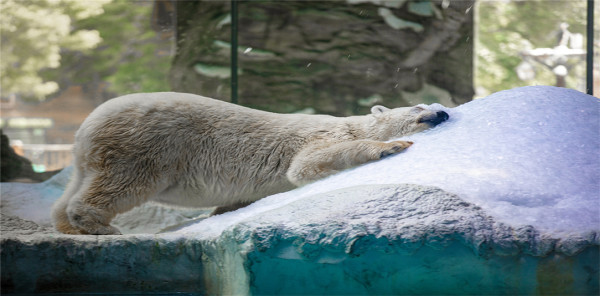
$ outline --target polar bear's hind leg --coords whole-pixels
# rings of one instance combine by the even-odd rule
[[[68,217],[67,210],[68,205],[72,197],[76,195],[82,188],[82,181],[81,171],[75,166],[71,180],[68,184],[67,188],[63,194],[52,207],[52,216],[54,225],[57,230],[63,233],[70,234],[83,234],[82,232],[71,224]]]
[[[83,182],[84,188],[71,198],[67,207],[67,211],[69,222],[83,233],[90,234],[100,234],[104,235],[113,234],[121,234],[118,229],[110,225],[110,221],[118,214],[128,211],[135,207],[140,205],[148,200],[150,196],[158,192],[154,189],[159,182],[146,182],[138,175],[130,174],[127,178],[120,174],[99,173],[90,178],[91,182]]]

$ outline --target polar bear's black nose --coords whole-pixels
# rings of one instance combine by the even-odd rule
[[[438,119],[441,120],[437,123],[439,123],[443,122],[449,119],[449,115],[446,112],[442,111],[438,111],[436,114]]]
[[[449,116],[446,112],[442,111],[439,111],[429,116],[424,117],[419,120],[419,123],[427,123],[431,125],[431,126],[435,126],[447,120],[448,120]]]

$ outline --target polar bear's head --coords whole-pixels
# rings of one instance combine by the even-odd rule
[[[437,110],[428,110],[425,105],[421,105],[412,107],[407,107],[390,109],[379,105],[377,105],[372,107],[371,111],[376,121],[378,128],[382,134],[389,139],[405,136],[426,130],[448,120],[449,116],[446,112]]]

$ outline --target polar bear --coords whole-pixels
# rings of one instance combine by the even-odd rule
[[[380,106],[372,107],[372,114],[361,116],[337,117],[325,115],[279,114],[256,110],[192,94],[166,92],[127,95],[110,100],[95,109],[83,123],[75,135],[73,175],[62,197],[53,205],[52,214],[55,227],[61,232],[71,234],[120,234],[119,230],[109,224],[116,215],[149,201],[184,207],[207,207],[220,206],[216,213],[237,208],[269,195],[285,191],[333,174],[339,171],[402,151],[413,143],[405,141],[385,141],[428,129],[448,119],[447,112],[427,110],[424,106],[390,109]]]

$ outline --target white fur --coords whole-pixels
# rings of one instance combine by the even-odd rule
[[[109,224],[114,216],[148,201],[188,207],[232,206],[246,204],[271,194],[278,193],[332,174],[338,171],[403,150],[413,143],[399,141],[388,143],[384,141],[426,129],[429,125],[419,120],[436,113],[420,107],[390,109],[380,106],[373,107],[372,114],[363,116],[337,117],[324,115],[278,114],[251,109],[191,94],[175,93],[148,93],[127,95],[106,102],[91,113],[76,133],[74,153],[75,157],[73,177],[64,194],[52,208],[56,228],[63,232],[77,234],[114,234],[120,232]]]

